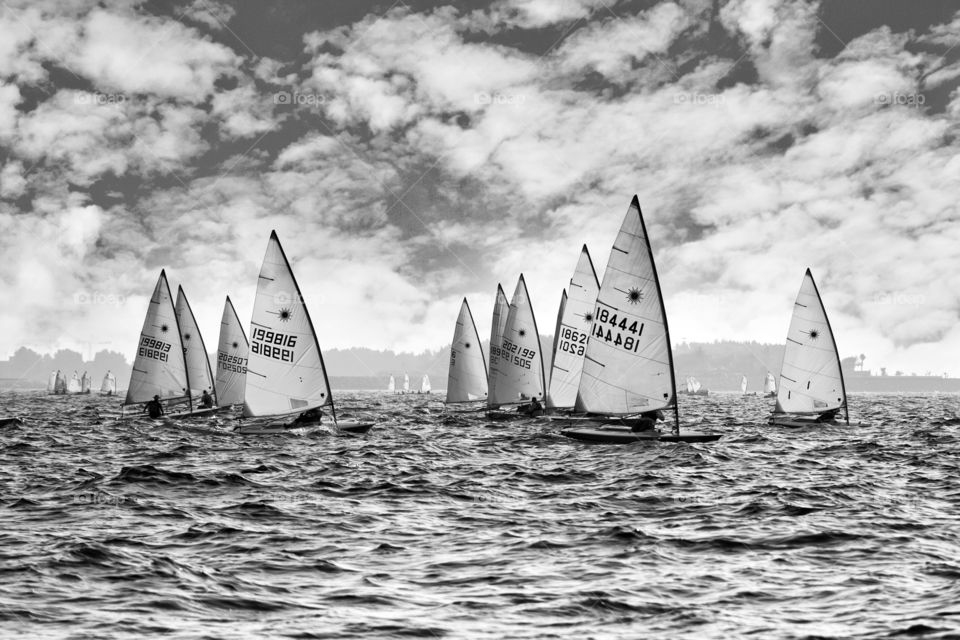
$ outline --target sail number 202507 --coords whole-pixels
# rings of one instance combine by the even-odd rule
[[[644,324],[624,314],[619,314],[614,310],[598,306],[596,310],[594,324],[591,335],[595,339],[602,340],[608,344],[633,352],[637,352],[639,345],[639,339],[643,332]]]

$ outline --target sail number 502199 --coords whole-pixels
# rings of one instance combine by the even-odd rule
[[[644,324],[636,320],[631,320],[629,316],[622,314],[618,315],[615,311],[597,306],[595,320],[591,335],[594,339],[599,339],[614,346],[633,352],[637,352],[639,345],[639,339],[643,332]]]
[[[526,369],[531,369],[532,360],[536,355],[536,351],[523,347],[511,342],[508,338],[503,338],[502,344],[499,352],[500,358],[519,367]]]

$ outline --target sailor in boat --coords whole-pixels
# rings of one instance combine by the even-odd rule
[[[294,425],[298,425],[317,424],[322,422],[323,412],[318,406],[302,413],[291,423]]]
[[[213,399],[209,392],[205,389],[202,394],[200,401],[200,409],[209,409],[214,407]]]
[[[662,410],[655,410],[642,413],[638,418],[623,421],[631,427],[631,431],[635,432],[655,430],[657,421],[665,419]]]
[[[524,415],[535,416],[541,415],[543,412],[543,406],[536,397],[532,397],[529,404],[521,405],[517,407],[517,412]]]
[[[146,403],[143,412],[147,412],[150,418],[159,418],[163,416],[164,412],[159,395],[155,395],[154,398]]]
[[[816,418],[815,422],[820,423],[834,423],[836,419],[839,412],[839,408],[823,412]]]

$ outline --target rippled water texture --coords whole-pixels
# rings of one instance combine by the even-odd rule
[[[230,419],[212,419],[160,427],[149,421],[118,423],[101,416],[116,399],[3,393],[3,414],[25,416],[26,425],[1,428],[0,636],[110,638],[152,635],[229,638],[470,637],[945,637],[960,630],[960,520],[958,395],[898,396],[860,395],[850,399],[855,418],[870,425],[794,431],[764,425],[771,401],[725,394],[681,399],[685,425],[726,434],[717,444],[590,445],[564,439],[546,422],[489,423],[479,414],[448,414],[436,398],[340,394],[345,414],[353,406],[377,412],[379,423],[367,436],[239,437],[229,433]]]

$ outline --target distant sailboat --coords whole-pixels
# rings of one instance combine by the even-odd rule
[[[54,388],[54,393],[59,395],[63,395],[67,393],[67,382],[64,376],[60,370],[56,371],[56,376]]]
[[[80,393],[85,394],[89,394],[91,391],[91,378],[85,370],[81,378],[81,389]]]
[[[689,376],[686,380],[686,393],[690,395],[709,395],[709,390],[702,388],[702,384],[694,376]]]
[[[786,341],[775,408],[770,420],[773,425],[796,427],[827,423],[836,424],[835,419],[840,410],[844,411],[845,421],[849,426],[849,415],[843,377],[836,342],[820,295],[809,269],[807,269],[795,303]]]
[[[764,397],[776,397],[777,387],[775,379],[772,373],[768,371],[766,375],[764,386]]]
[[[403,381],[402,392],[407,395],[410,391],[410,382],[408,374],[404,372],[404,379]]]
[[[492,388],[492,384],[493,372],[498,364],[501,344],[506,325],[510,305],[503,291],[502,286],[498,284],[493,311],[491,327],[491,336],[489,345],[490,355],[488,366],[488,390]],[[488,406],[492,406],[489,394],[488,396]]]
[[[100,390],[100,395],[110,396],[117,394],[116,378],[109,370],[105,375],[102,382]]]
[[[494,409],[528,403],[534,400],[542,403],[545,393],[545,376],[539,334],[530,298],[522,273],[510,304],[500,344],[499,355],[496,365],[491,368],[488,405]],[[489,411],[486,416],[493,418],[521,417],[524,413],[515,411]]]
[[[373,426],[372,422],[338,422],[329,383],[317,337],[310,316],[296,280],[276,234],[272,231],[259,276],[251,324],[251,344],[245,381],[243,417],[266,419],[248,421],[239,427],[240,434],[269,434],[286,432],[319,424],[319,408],[329,406],[334,424],[342,431],[365,432]]]
[[[546,403],[548,408],[574,408],[583,368],[587,341],[593,325],[593,313],[600,287],[587,247],[584,245],[568,289],[570,295],[565,295],[561,310],[563,315],[558,322],[550,381],[550,389]]]
[[[718,439],[719,435],[688,433],[680,435],[676,387],[671,346],[666,314],[652,252],[637,198],[634,196],[611,252],[593,313],[594,322],[587,345],[575,409],[596,416],[589,420],[571,420],[561,434],[580,440],[610,443],[628,443],[640,440],[667,441],[710,441]],[[674,435],[667,435],[653,429],[655,418],[664,409],[674,414]]]
[[[67,384],[67,390],[66,390],[68,394],[78,394],[82,393],[82,384],[79,375],[76,370]]]
[[[451,347],[451,353],[448,377],[446,403],[449,404],[482,401],[487,397],[488,387],[486,364],[478,332],[467,301],[464,297],[456,324]]]
[[[133,366],[125,400],[122,406],[122,415],[141,413],[145,403],[157,396],[168,411],[174,405],[185,406],[188,412],[193,407],[187,392],[189,385],[182,341],[172,297],[165,274],[162,270],[150,300],[138,343],[137,353]]]
[[[432,389],[428,375],[424,374],[421,382],[420,391],[421,394],[430,393]]]
[[[175,307],[183,345],[184,357],[186,362],[190,394],[193,399],[199,398],[204,391],[210,394],[213,400],[213,406],[217,405],[216,391],[209,359],[201,333],[189,303],[181,285],[178,289]],[[203,407],[207,409],[212,407]]]
[[[755,396],[758,394],[755,392],[748,392],[747,390],[748,386],[747,382],[747,378],[745,375],[741,377],[741,381],[740,386],[742,396]]]
[[[47,394],[55,394],[56,392],[58,375],[58,371],[52,371],[48,379],[47,390]]]
[[[249,352],[249,342],[230,298],[227,295],[222,315],[218,346],[215,386],[217,403],[224,407],[242,405]]]
[[[396,386],[395,379],[393,375],[390,375],[387,388],[387,392],[391,393],[395,393],[396,391]]]

